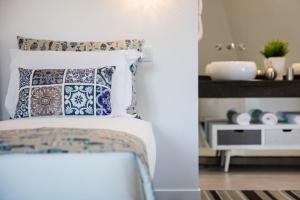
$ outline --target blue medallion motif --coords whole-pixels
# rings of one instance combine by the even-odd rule
[[[66,85],[64,88],[64,107],[65,115],[94,115],[94,86],[92,85]]]
[[[29,69],[19,68],[20,79],[19,86],[19,95],[14,118],[21,118],[43,116],[58,116],[63,115],[68,116],[85,115],[92,116],[90,115],[102,116],[111,114],[112,110],[111,105],[111,98],[112,76],[116,69],[116,66],[108,66],[100,68],[68,69]]]

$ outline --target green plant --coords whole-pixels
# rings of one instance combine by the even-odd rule
[[[267,58],[274,57],[283,57],[287,54],[289,50],[288,49],[288,43],[284,41],[278,40],[273,40],[269,42],[268,42],[263,49],[259,52]]]

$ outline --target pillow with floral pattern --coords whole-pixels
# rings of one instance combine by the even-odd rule
[[[19,95],[16,109],[15,118],[22,118],[48,116],[105,116],[110,115],[112,111],[111,104],[111,93],[112,77],[115,70],[115,66],[109,66],[98,68],[64,69],[31,69],[19,68],[20,79],[19,82]]]
[[[134,49],[138,51],[142,51],[144,41],[139,39],[128,39],[112,41],[105,41],[87,42],[65,41],[52,40],[38,39],[28,38],[20,36],[17,36],[18,46],[20,50],[29,51],[106,51],[121,50],[125,50]],[[132,74],[132,96],[131,105],[127,109],[127,113],[134,116],[138,117],[137,105],[136,82],[137,63],[130,65],[129,69]]]

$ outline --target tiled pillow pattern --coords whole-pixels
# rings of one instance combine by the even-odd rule
[[[76,69],[38,69],[38,70],[19,68],[20,79],[19,88],[19,97],[15,114],[15,118],[21,118],[45,116],[58,116],[62,115],[69,116],[84,116],[88,115],[103,116],[111,114],[111,102],[110,104],[111,92],[112,76],[115,70],[115,66],[110,66],[108,67]]]
[[[142,52],[142,48],[144,41],[142,40],[134,39],[122,40],[106,42],[77,42],[63,41],[47,40],[27,38],[19,36],[17,38],[18,42],[18,46],[20,50],[37,51],[78,51],[107,51],[120,50],[135,49]],[[130,65],[130,70],[132,73],[132,80],[133,84],[132,89],[132,100],[131,105],[127,108],[127,113],[131,115],[137,116],[137,108],[136,85],[136,80],[137,64]]]

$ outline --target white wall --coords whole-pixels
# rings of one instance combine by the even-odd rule
[[[199,41],[199,74],[205,74],[205,66],[209,63],[213,61],[234,60],[238,59],[236,51],[229,51],[223,48],[226,45],[234,41],[232,35],[230,26],[228,21],[224,3],[225,0],[203,0],[203,10],[202,14],[203,28],[203,37],[201,41]],[[227,99],[199,99],[199,120],[218,119],[223,119],[226,115],[227,110],[233,108],[237,110],[244,110],[244,101],[239,100]],[[222,51],[218,51],[214,48],[216,44],[223,44],[223,47]]]
[[[287,56],[287,66],[300,61],[299,53],[300,51],[300,38],[299,40],[300,29],[299,22],[296,20],[300,18],[300,1],[298,0],[240,0],[203,0],[203,13],[204,35],[199,48],[199,54],[202,59],[200,60],[199,71],[201,73],[205,65],[212,60],[225,60],[237,58],[240,60],[252,60],[256,62],[260,68],[263,64],[263,57],[260,52],[266,42],[272,39],[281,39],[289,42],[290,50]],[[214,45],[220,42],[235,42],[236,44],[243,43],[246,45],[246,51],[224,51],[219,52],[213,51]]]
[[[198,110],[197,103],[197,20],[197,0],[79,0],[18,0],[0,0],[0,37],[1,111],[2,119],[7,119],[7,114],[4,110],[3,103],[8,81],[9,69],[9,58],[8,49],[16,46],[16,35],[18,34],[29,37],[65,40],[95,41],[137,37],[145,39],[147,44],[153,46],[153,63],[145,64],[140,69],[138,76],[138,89],[141,115],[152,122],[157,140],[158,149],[156,174],[154,184],[156,189],[168,192],[173,190],[186,191],[197,191],[199,187],[198,182],[198,163],[197,114]],[[196,200],[199,192],[194,192]]]
[[[300,18],[300,0],[254,0],[248,1],[242,0],[222,0],[224,3],[234,41],[238,43],[246,43],[247,50],[243,52],[239,52],[239,58],[242,60],[254,60],[259,66],[263,66],[263,56],[259,53],[265,43],[272,39],[281,39],[289,42],[290,50],[287,56],[287,66],[291,66],[295,62],[300,62],[300,58],[299,54],[300,50],[300,41],[299,37],[300,31],[300,24],[298,19]]]
[[[216,0],[204,0],[203,3],[202,22],[203,20],[203,38],[199,42],[199,58],[200,56],[199,65],[199,73],[204,75],[205,66],[209,63],[213,61],[237,60],[237,51],[229,51],[224,49],[221,51],[217,51],[214,46],[218,44],[223,44],[223,49],[227,45],[234,41],[233,39],[229,23],[227,19],[227,15],[224,4],[224,1]]]

